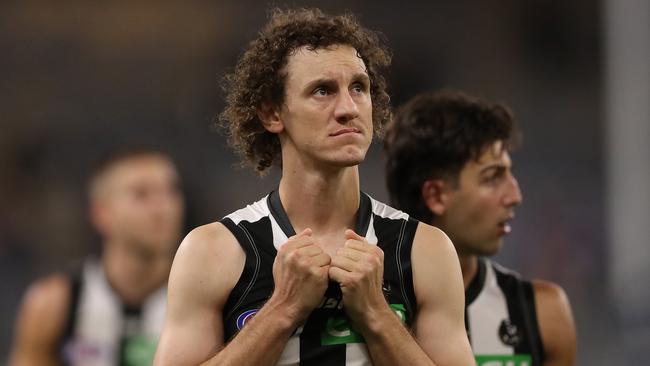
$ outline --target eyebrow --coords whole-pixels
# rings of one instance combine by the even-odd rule
[[[311,81],[305,86],[305,90],[310,90],[319,85],[331,85],[336,83],[335,78],[322,77]],[[369,76],[365,73],[356,73],[351,78],[352,82],[364,82],[368,84],[370,83]]]
[[[482,168],[479,170],[479,174],[483,174],[488,171],[491,170],[506,170],[507,168],[507,166],[505,164],[501,163],[494,163]]]

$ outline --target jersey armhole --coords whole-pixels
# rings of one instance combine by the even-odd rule
[[[533,285],[530,281],[525,280],[519,282],[522,290],[524,305],[527,309],[525,313],[530,315],[528,320],[532,345],[535,345],[535,349],[533,357],[539,359],[541,365],[544,361],[544,357],[545,353],[540,333],[535,303],[535,297]]]

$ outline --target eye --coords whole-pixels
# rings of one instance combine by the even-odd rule
[[[323,86],[322,86],[315,88],[312,92],[313,95],[321,96],[325,96],[329,94],[329,90],[325,87]]]
[[[364,83],[358,82],[353,84],[351,90],[356,93],[362,93],[366,92],[367,88],[367,87]]]

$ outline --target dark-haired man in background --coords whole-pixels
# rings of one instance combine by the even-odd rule
[[[525,281],[517,274],[486,258],[497,253],[502,245],[503,237],[510,233],[515,207],[522,202],[521,191],[513,174],[510,153],[517,141],[518,133],[512,114],[505,106],[456,92],[441,92],[417,96],[400,108],[388,129],[385,144],[388,191],[393,205],[420,220],[442,229],[452,240],[459,255],[465,288],[466,325],[471,344],[479,365],[500,361],[499,365],[574,365],[576,349],[575,329],[568,300],[563,290],[555,284],[542,280]]]

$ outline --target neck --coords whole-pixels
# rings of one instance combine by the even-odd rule
[[[306,228],[311,228],[314,233],[329,233],[337,231],[343,232],[347,228],[354,229],[355,217],[359,207],[360,193],[358,170],[357,166],[348,167],[336,169],[326,172],[316,169],[294,168],[284,165],[283,174],[279,188],[280,199],[287,214],[295,230],[299,233]]]
[[[461,267],[462,277],[463,275],[463,281],[465,289],[467,289],[472,281],[476,276],[478,272],[478,260],[476,256],[472,255],[463,255],[459,254],[459,259]]]
[[[147,297],[164,285],[167,279],[171,265],[172,258],[171,254],[160,254],[144,253],[128,243],[113,241],[107,241],[104,245],[104,251],[102,257],[102,262],[107,280],[124,304],[135,306],[142,306]]]

